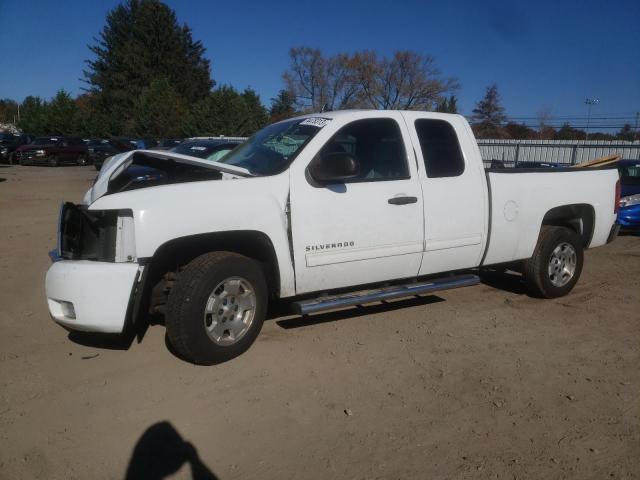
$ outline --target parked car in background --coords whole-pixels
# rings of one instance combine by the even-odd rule
[[[15,152],[18,147],[29,143],[35,138],[31,135],[23,134],[17,134],[9,132],[0,132],[0,162],[12,164],[16,163],[15,161]]]
[[[15,156],[17,160],[21,165],[41,164],[52,166],[57,166],[63,164],[73,164],[81,166],[87,165],[89,161],[88,148],[84,141],[80,138],[73,137],[53,136],[48,136],[44,137],[37,137],[30,144],[17,147]]]
[[[640,160],[622,160],[618,162],[618,168],[620,176],[621,188],[621,194],[620,205],[618,213],[618,221],[623,231],[627,231],[640,232]]]
[[[106,139],[95,141],[91,141],[88,146],[88,153],[92,162],[94,165],[96,170],[100,170],[106,159],[116,154],[136,149],[137,147],[136,141],[128,138],[116,138],[107,140]]]
[[[553,163],[541,162],[526,161],[524,162],[520,162],[516,163],[515,168],[531,168],[535,169],[540,168],[554,168],[558,167],[558,165]]]
[[[156,145],[152,147],[147,147],[145,148],[150,148],[154,150],[169,150],[179,145],[182,141],[183,140],[177,139],[164,139],[159,141],[158,141]]]
[[[187,139],[177,146],[170,149],[169,151],[177,153],[215,161],[220,159],[242,142],[237,140],[215,139]]]

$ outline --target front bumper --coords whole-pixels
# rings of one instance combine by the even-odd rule
[[[83,260],[63,260],[53,263],[47,272],[45,284],[46,296],[50,313],[54,321],[69,329],[90,332],[121,333],[124,329],[128,309],[142,269],[137,263],[118,263]]]

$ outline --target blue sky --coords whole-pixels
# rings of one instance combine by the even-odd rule
[[[596,97],[601,101],[593,110],[592,117],[609,116],[633,117],[640,108],[640,0],[511,2],[507,1],[347,1],[228,1],[166,0],[181,20],[191,26],[195,38],[202,41],[212,62],[212,75],[218,84],[230,84],[239,89],[249,86],[257,91],[265,104],[282,88],[281,75],[288,65],[288,49],[292,46],[305,45],[321,48],[326,54],[372,48],[384,55],[399,49],[409,49],[433,55],[444,74],[457,77],[462,85],[459,96],[462,113],[468,114],[490,83],[497,82],[508,114],[513,117],[534,117],[541,108],[550,108],[553,116],[586,116],[585,97]],[[83,62],[90,56],[87,45],[103,26],[106,13],[119,2],[110,0],[0,0],[0,41],[3,47],[0,57],[0,96],[21,100],[29,94],[51,97],[58,89],[65,88],[75,94],[81,91]]]

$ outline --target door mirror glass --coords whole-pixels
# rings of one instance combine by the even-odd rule
[[[318,182],[323,183],[338,183],[356,177],[360,174],[360,167],[358,162],[350,155],[344,152],[335,152],[333,153],[328,153],[318,157],[309,167],[309,172],[312,178]]]

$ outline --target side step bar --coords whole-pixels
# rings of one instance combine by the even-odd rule
[[[338,308],[360,305],[373,302],[417,295],[443,290],[457,288],[474,285],[480,283],[480,279],[477,275],[467,274],[463,275],[440,278],[425,282],[412,283],[401,285],[396,285],[379,289],[358,291],[334,296],[328,296],[292,302],[294,313],[305,315]]]

